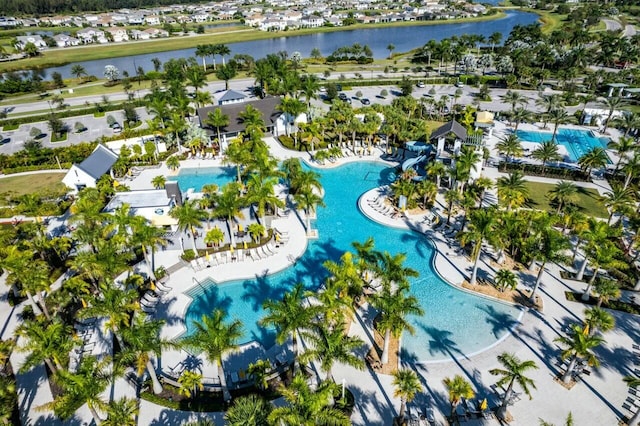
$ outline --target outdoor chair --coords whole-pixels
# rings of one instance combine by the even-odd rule
[[[196,259],[192,259],[194,260],[190,261],[190,264],[193,270],[195,271],[200,269],[199,264],[198,264]]]

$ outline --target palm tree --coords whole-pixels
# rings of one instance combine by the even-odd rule
[[[86,69],[81,65],[80,64],[76,64],[71,67],[71,74],[75,76],[75,77],[79,79],[82,77],[86,77],[87,75]]]
[[[123,290],[117,287],[113,284],[107,284],[100,294],[91,298],[86,308],[78,311],[77,316],[81,319],[97,317],[106,317],[105,326],[105,330],[111,331],[119,340],[120,336],[119,331],[124,330],[130,326],[130,320],[133,313],[140,310],[137,291],[132,289],[128,290]]]
[[[152,356],[160,357],[163,349],[176,347],[175,343],[161,337],[161,330],[164,325],[164,321],[158,320],[147,319],[145,315],[136,315],[130,328],[121,329],[124,350],[122,356],[124,362],[133,362],[136,366],[138,376],[141,376],[146,370],[152,381],[154,394],[160,394],[163,389],[161,384],[157,377],[154,366],[152,362]]]
[[[508,405],[512,397],[514,384],[517,382],[525,393],[531,399],[530,387],[536,389],[534,381],[524,374],[529,370],[539,368],[534,361],[530,360],[526,361],[522,361],[513,354],[505,352],[497,356],[499,362],[504,368],[496,368],[489,371],[492,375],[501,376],[496,385],[503,387],[507,384],[507,389],[501,403],[501,405],[497,413],[498,418],[505,419]]]
[[[520,158],[523,154],[523,150],[521,142],[517,135],[514,133],[512,133],[500,139],[498,143],[496,143],[495,147],[499,153],[505,155],[507,163],[509,163],[513,157]]]
[[[615,320],[613,316],[605,310],[598,307],[585,310],[584,331],[592,335],[599,331],[602,332],[606,332],[614,328],[615,324]]]
[[[307,109],[311,108],[311,100],[317,98],[316,94],[319,89],[319,84],[318,77],[312,74],[304,76],[302,80],[302,93],[304,94],[307,104]]]
[[[166,164],[169,169],[173,171],[178,169],[180,166],[180,162],[179,158],[175,155],[171,155],[173,156],[168,157],[166,161]]]
[[[609,211],[609,216],[607,224],[611,224],[613,218],[616,213],[624,215],[631,212],[635,202],[634,191],[629,188],[614,184],[613,183],[611,191],[605,192],[601,199],[602,202]]]
[[[155,189],[162,189],[165,187],[166,181],[166,177],[162,175],[157,175],[152,179],[151,183]]]
[[[245,199],[241,195],[241,185],[237,182],[230,182],[223,186],[221,193],[216,196],[215,199],[216,206],[213,213],[214,217],[224,218],[226,223],[231,240],[231,245],[235,247],[235,235],[233,223],[235,222],[236,218],[245,218],[242,209],[245,204]]]
[[[308,184],[296,190],[294,196],[294,200],[298,208],[304,210],[305,214],[305,226],[307,233],[311,233],[311,216],[317,206],[325,207],[325,205],[321,196],[317,194],[314,188]]]
[[[238,75],[238,71],[236,66],[232,61],[228,64],[224,64],[218,68],[215,72],[216,77],[221,80],[225,82],[225,90],[229,90],[229,81]]]
[[[260,223],[266,225],[264,218],[267,206],[271,206],[274,208],[283,208],[285,205],[284,201],[275,195],[274,188],[277,183],[277,179],[273,177],[262,178],[259,174],[251,174],[247,183],[247,187],[246,202],[257,205],[257,213]]]
[[[529,194],[528,188],[522,172],[518,171],[514,171],[508,175],[499,177],[496,184],[498,196],[499,200],[504,204],[506,203],[507,209],[508,210],[518,207],[525,203]]]
[[[258,395],[251,394],[246,396],[242,396],[234,400],[233,404],[224,415],[224,419],[229,426],[265,426],[269,424],[268,419],[273,407],[271,403]]]
[[[201,321],[194,321],[193,325],[195,328],[194,332],[183,339],[183,344],[194,349],[203,351],[209,362],[216,363],[221,372],[219,377],[225,402],[230,399],[230,395],[226,385],[226,379],[223,368],[222,361],[224,354],[237,348],[237,341],[242,335],[242,323],[238,320],[234,320],[229,323],[224,322],[227,314],[223,310],[215,309],[210,316],[203,315]]]
[[[269,376],[273,370],[273,368],[269,359],[257,359],[254,363],[250,363],[247,369],[247,375],[252,378],[255,384],[259,389],[266,390],[268,387],[268,380]]]
[[[155,281],[154,266],[154,257],[155,251],[157,246],[164,247],[168,245],[168,239],[164,236],[164,231],[160,228],[147,224],[146,219],[140,216],[133,217],[132,226],[132,230],[131,243],[133,247],[140,246],[146,263],[148,266],[148,274],[151,279]]]
[[[574,426],[572,414],[570,411],[565,421],[564,426]],[[556,426],[541,419],[539,419],[540,423],[540,426]]]
[[[22,323],[16,332],[26,340],[24,345],[17,347],[17,352],[27,352],[28,354],[20,368],[20,372],[25,372],[44,362],[52,373],[56,373],[63,369],[63,359],[68,357],[75,343],[70,337],[72,332],[72,328],[57,320],[47,323],[37,320],[32,320]]]
[[[180,384],[179,393],[183,395],[188,398],[190,398],[195,395],[198,390],[202,391],[204,389],[204,385],[202,381],[203,377],[202,374],[194,372],[189,370],[184,370],[178,379],[178,383]]]
[[[562,360],[570,359],[570,362],[562,378],[563,383],[569,383],[573,372],[577,363],[578,359],[585,359],[590,366],[599,366],[599,361],[593,352],[594,348],[606,342],[602,337],[595,335],[591,335],[584,330],[580,325],[572,325],[569,336],[561,336],[553,340],[564,346],[561,355]]]
[[[517,92],[509,90],[502,96],[502,101],[511,105],[512,109],[512,112],[515,111],[517,105],[524,105],[528,104],[528,98]]]
[[[336,385],[328,380],[319,384],[315,390],[310,388],[306,377],[301,374],[296,374],[288,387],[281,386],[280,391],[288,405],[275,408],[268,417],[269,424],[277,424],[283,426],[347,426],[351,424],[349,417],[341,411],[331,406]]]
[[[180,231],[188,236],[190,234],[193,250],[197,257],[196,232],[196,228],[200,227],[202,221],[206,219],[206,213],[198,207],[196,200],[189,200],[184,202],[181,206],[177,205],[169,211],[169,215],[173,218],[177,220]]]
[[[463,398],[468,399],[474,398],[475,394],[470,383],[466,381],[461,375],[456,375],[452,378],[446,377],[443,381],[447,389],[449,402],[451,407],[450,418],[453,419],[456,413],[456,408]]]
[[[542,161],[542,174],[544,174],[545,169],[548,162],[553,161],[558,161],[562,159],[561,155],[559,153],[558,149],[558,145],[552,140],[548,141],[544,141],[532,152],[531,157],[538,160]]]
[[[137,426],[137,417],[139,413],[139,409],[137,401],[135,399],[123,397],[123,398],[109,402],[106,408],[107,419],[102,422],[102,426]]]
[[[609,161],[609,159],[604,149],[599,147],[596,147],[586,153],[578,159],[578,163],[587,176],[590,176],[592,170],[602,168],[606,166]]]
[[[564,108],[557,108],[551,110],[548,115],[549,121],[554,124],[554,128],[552,136],[551,141],[555,141],[559,125],[568,123],[572,121],[573,117],[568,114]]]
[[[401,399],[401,408],[398,416],[401,424],[404,422],[406,407],[406,403],[413,401],[417,393],[422,392],[422,387],[415,371],[407,369],[398,369],[393,374],[394,397]]]
[[[260,324],[264,326],[272,326],[276,328],[276,340],[279,344],[283,344],[289,336],[292,340],[293,352],[297,361],[298,353],[298,341],[297,336],[300,330],[308,327],[311,320],[316,314],[316,308],[308,307],[304,306],[305,297],[305,290],[302,283],[297,283],[291,290],[283,295],[282,301],[275,301],[268,298],[263,304],[263,309],[268,313],[260,320]]]
[[[460,241],[463,246],[473,243],[473,248],[471,254],[473,261],[473,267],[470,279],[470,285],[475,285],[477,277],[477,272],[480,256],[482,243],[489,238],[496,225],[496,214],[495,209],[480,209],[472,212],[467,230],[461,233],[460,237]]]
[[[216,247],[220,245],[224,240],[225,236],[224,232],[219,228],[216,226],[208,231],[206,235],[204,240],[207,245],[212,244],[216,246]]]
[[[210,46],[211,45],[196,45],[195,55],[202,58],[202,63],[204,71],[206,72],[207,67],[206,66],[205,56],[209,56]]]
[[[423,311],[419,303],[415,297],[409,294],[409,286],[400,282],[396,284],[394,290],[390,282],[383,285],[380,291],[372,296],[371,303],[380,313],[381,317],[377,324],[377,328],[381,331],[384,331],[384,340],[383,351],[381,357],[381,364],[387,364],[389,359],[389,347],[392,334],[395,338],[399,339],[403,331],[409,331],[410,334],[414,335],[414,329],[407,317],[410,315],[423,315]]]
[[[638,388],[640,385],[640,378],[632,376],[624,376],[623,380],[629,388]],[[640,409],[637,409],[635,414],[626,422],[627,426],[637,426],[640,421]]]
[[[597,308],[600,308],[604,301],[608,306],[609,299],[616,299],[620,297],[621,291],[619,287],[615,281],[607,279],[600,279],[595,283],[594,288],[595,292],[598,296]]]
[[[626,105],[626,101],[619,97],[611,97],[607,98],[603,98],[600,104],[608,109],[608,114],[605,123],[601,133],[605,133],[610,123],[612,117],[616,109],[620,108]]]
[[[549,191],[547,195],[550,200],[551,201],[556,203],[558,207],[556,213],[560,214],[563,209],[568,205],[574,203],[577,199],[577,195],[578,189],[576,185],[572,182],[564,181],[560,181]]]
[[[581,297],[583,301],[588,301],[590,297],[592,288],[599,274],[600,268],[626,268],[626,263],[618,259],[622,254],[622,251],[617,247],[615,243],[610,240],[592,240],[587,243],[584,252],[593,270],[593,275]]]
[[[229,125],[230,120],[228,115],[224,114],[221,108],[217,108],[207,114],[207,119],[205,124],[215,129],[217,134],[218,143],[221,144],[221,132],[225,127]]]
[[[305,103],[296,98],[287,96],[282,101],[277,109],[285,114],[286,124],[286,133],[288,136],[291,132],[291,127],[295,122],[296,118],[301,114],[306,111],[307,107]],[[297,131],[294,135],[294,148],[298,147],[297,146]]]
[[[326,378],[330,377],[332,367],[336,361],[358,369],[363,369],[365,365],[361,357],[352,353],[363,346],[364,342],[358,336],[348,336],[344,333],[346,325],[342,319],[337,322],[333,328],[329,328],[328,325],[322,323],[314,324],[310,331],[304,332],[304,339],[310,343],[310,348],[303,353],[300,358],[303,363],[319,361],[321,370],[325,373]]]
[[[515,289],[518,283],[516,275],[512,271],[508,269],[499,269],[495,274],[495,278],[494,278],[496,285],[502,293],[507,288],[511,289]]]
[[[426,167],[426,172],[429,177],[435,178],[436,184],[439,189],[440,183],[441,177],[446,175],[447,169],[443,162],[438,161],[434,161],[428,163]]]
[[[625,163],[621,169],[625,176],[624,188],[627,188],[631,182],[632,178],[640,173],[640,150],[635,150],[632,156],[626,158]]]
[[[563,233],[552,228],[544,230],[537,240],[537,244],[531,249],[534,254],[534,263],[536,258],[542,261],[536,280],[534,288],[530,296],[531,301],[535,301],[535,295],[541,282],[545,267],[548,262],[557,263],[564,263],[568,262],[568,257],[564,254],[571,246],[569,241]]]
[[[628,153],[634,152],[637,149],[634,138],[630,137],[622,136],[617,141],[612,139],[607,143],[607,148],[616,151],[619,157],[613,174],[617,173],[622,162],[622,161],[626,159]]]
[[[71,418],[78,407],[78,403],[86,403],[96,424],[101,426],[102,420],[97,411],[106,409],[107,404],[102,398],[102,394],[111,380],[112,374],[108,369],[109,357],[99,361],[93,356],[87,356],[82,359],[75,373],[65,370],[58,370],[56,377],[56,382],[64,391],[52,401],[42,405],[37,409],[53,410],[56,416],[64,420]]]
[[[518,107],[512,112],[510,117],[512,122],[514,123],[514,131],[517,132],[518,128],[521,123],[529,121],[531,118],[531,112],[526,109],[522,107]]]
[[[545,95],[540,92],[538,98],[535,102],[537,106],[543,108],[543,115],[545,122],[543,122],[543,127],[546,128],[546,121],[551,111],[559,109],[564,106],[564,102],[560,96],[556,94]]]

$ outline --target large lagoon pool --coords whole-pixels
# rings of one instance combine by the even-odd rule
[[[596,137],[591,130],[584,130],[563,128],[559,128],[556,135],[556,142],[565,147],[569,155],[569,161],[576,163],[580,157],[595,148],[606,148],[609,141],[607,137]],[[551,140],[553,132],[545,132],[521,130],[517,130],[516,134],[521,141],[540,143]]]
[[[215,308],[223,308],[234,318],[240,319],[244,325],[243,343],[257,340],[267,349],[275,343],[275,331],[258,326],[257,321],[265,315],[261,305],[267,299],[280,299],[284,293],[301,281],[308,289],[317,289],[327,274],[321,264],[328,259],[337,260],[346,250],[352,250],[351,243],[355,241],[361,242],[370,236],[375,238],[376,250],[385,250],[393,254],[402,252],[407,254],[406,265],[419,271],[420,277],[411,281],[411,291],[418,299],[425,312],[424,316],[415,316],[410,319],[415,329],[415,336],[404,332],[402,340],[403,360],[411,362],[426,362],[468,355],[486,348],[505,336],[516,323],[520,312],[518,308],[463,292],[445,283],[432,267],[434,250],[426,237],[418,233],[389,228],[370,221],[358,210],[357,201],[360,195],[371,188],[390,183],[395,178],[393,168],[377,163],[361,162],[344,165],[335,169],[319,171],[325,192],[326,208],[319,208],[315,226],[319,231],[319,239],[310,242],[306,251],[293,267],[272,275],[216,284],[213,280],[205,280],[187,292],[193,299],[186,312],[187,334],[191,331],[193,320],[200,320],[203,314],[208,314]],[[206,183],[219,183],[209,177]],[[215,279],[215,268],[212,275]]]

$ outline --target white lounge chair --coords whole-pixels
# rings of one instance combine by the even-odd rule
[[[226,260],[226,255],[225,258],[223,258],[221,253],[220,252],[216,252],[215,255],[215,257],[219,265],[224,264]]]
[[[259,248],[264,256],[265,257],[270,257],[273,253],[267,250],[265,246],[263,246]]]
[[[266,246],[266,249],[272,253],[273,254],[277,253],[276,252],[276,249],[273,243],[269,242]]]
[[[155,284],[156,288],[157,288],[164,292],[168,292],[172,290],[172,287],[170,287],[165,285],[161,282],[160,281],[156,281]]]
[[[237,261],[240,262],[244,261],[244,253],[243,249],[238,249],[237,252]]]
[[[251,255],[254,260],[259,260],[263,258],[263,256],[257,248],[251,250]]]
[[[197,261],[197,259],[192,259],[194,260],[190,261],[190,264],[193,270],[195,271],[200,269],[199,265]]]

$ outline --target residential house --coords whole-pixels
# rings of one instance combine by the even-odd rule
[[[92,153],[82,163],[72,165],[70,169],[62,180],[63,183],[73,191],[79,191],[84,188],[89,187],[95,187],[99,178],[108,173],[111,174],[111,170],[113,166],[118,159],[118,155],[103,145],[99,144]]]
[[[210,20],[210,14],[206,12],[199,12],[191,15],[191,18],[193,22],[200,23],[206,22]]]
[[[325,19],[321,17],[314,15],[306,15],[308,16],[303,16],[301,20],[300,21],[300,26],[304,28],[316,28],[320,27],[324,25]]]
[[[145,22],[145,17],[141,14],[132,14],[128,16],[128,24],[133,25],[143,25]]]
[[[47,45],[40,35],[31,35],[27,36],[17,36],[16,39],[15,48],[18,50],[23,50],[27,44],[31,43],[35,45],[38,49],[42,49],[47,48]]]
[[[216,105],[224,105],[236,103],[241,103],[245,101],[246,97],[244,94],[234,90],[228,90],[214,94],[215,101],[213,102],[218,104]]]
[[[130,38],[133,40],[147,40],[151,38],[150,34],[144,31],[134,29],[130,31]]]
[[[56,41],[57,47],[68,47],[77,46],[81,44],[80,40],[67,34],[58,34],[52,37]]]
[[[144,23],[148,25],[156,26],[161,25],[161,21],[160,16],[156,15],[150,15],[144,17]]]
[[[152,38],[170,37],[169,36],[169,32],[163,29],[154,28],[150,28],[142,31],[147,34]]]
[[[120,42],[127,41],[129,40],[129,36],[127,30],[123,28],[117,27],[113,28],[106,28],[105,31],[107,34],[111,34],[112,40],[115,42]]]
[[[39,25],[39,21],[38,19],[30,18],[23,18],[19,20],[22,27],[35,27]]]
[[[17,27],[20,23],[21,22],[14,17],[12,17],[0,16],[0,28],[12,28]]]
[[[76,36],[83,44],[100,43],[107,43],[108,41],[105,35],[104,31],[94,28],[88,27],[90,28],[85,28],[77,31]]]

